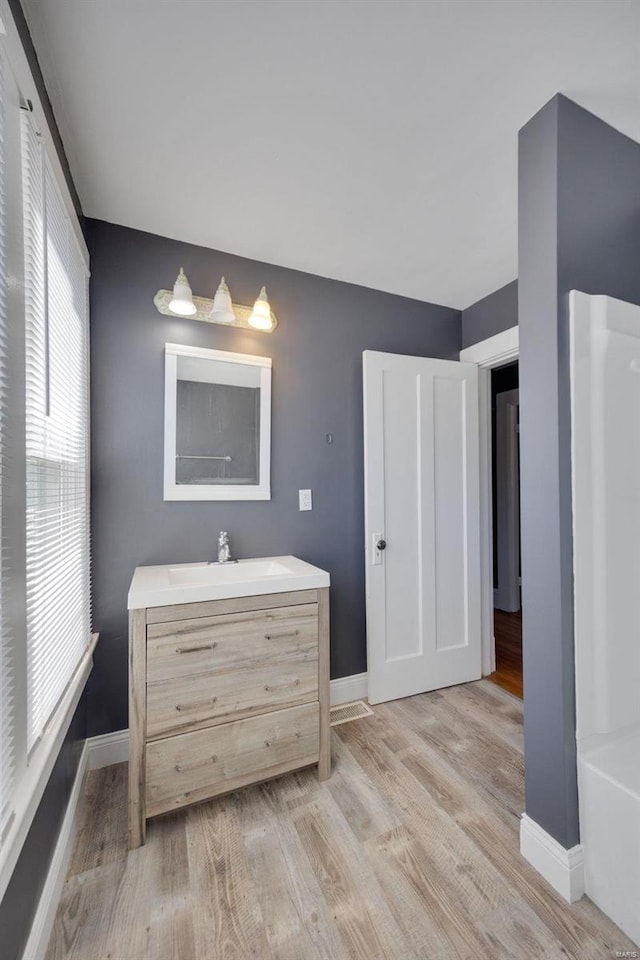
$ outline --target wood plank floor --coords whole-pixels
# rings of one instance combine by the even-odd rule
[[[523,698],[522,627],[522,618],[521,611],[510,613],[495,609],[494,614],[494,627],[496,654],[496,671],[486,678],[521,699]]]
[[[411,960],[568,960],[600,960],[635,947],[587,898],[570,907],[518,855],[519,815],[523,808],[522,705],[494,685],[483,681],[374,707],[374,716],[333,728],[334,774],[321,785],[313,768],[150,822],[146,846],[126,855],[126,764],[89,773],[74,854],[48,949],[47,960]]]

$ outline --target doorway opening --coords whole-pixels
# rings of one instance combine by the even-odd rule
[[[519,371],[517,361],[491,370],[491,483],[493,562],[493,614],[495,645],[495,669],[487,678],[519,698],[523,697],[521,582],[520,547],[520,466],[519,443]]]

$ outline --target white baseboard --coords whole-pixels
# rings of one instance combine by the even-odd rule
[[[42,960],[45,954],[65,881],[74,844],[78,811],[85,774],[88,767],[89,750],[85,740],[73,785],[46,879],[30,931],[29,937],[22,956],[22,960]]]
[[[125,729],[87,739],[88,759],[88,766],[90,770],[99,769],[114,764],[128,761],[128,745],[129,729]]]
[[[583,846],[579,844],[567,850],[529,817],[524,813],[521,818],[520,835],[520,851],[523,856],[547,881],[554,889],[570,903],[575,902],[581,898],[585,891],[584,858]]]
[[[88,769],[93,770],[128,760],[128,730],[124,729],[107,734],[90,738],[86,742],[88,754]],[[332,706],[338,705],[360,699],[366,699],[368,694],[368,677],[365,673],[335,679],[330,682],[330,702]]]
[[[368,673],[362,673],[345,677],[335,679],[330,681],[330,704],[333,706],[351,702],[360,699],[366,699],[368,695]]]

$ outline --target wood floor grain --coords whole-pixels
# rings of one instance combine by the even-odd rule
[[[523,700],[523,666],[522,643],[522,616],[521,611],[511,613],[495,609],[494,614],[494,630],[495,638],[496,670],[487,679]]]
[[[587,898],[569,907],[519,855],[519,816],[524,808],[521,705],[497,686],[483,681],[374,707],[374,715],[333,729],[334,773],[329,780],[319,784],[314,769],[304,770],[149,822],[146,846],[127,854],[127,765],[92,772],[87,779],[75,849],[48,949],[47,960],[429,960],[600,960],[635,947]]]

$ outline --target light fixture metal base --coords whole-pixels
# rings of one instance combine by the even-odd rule
[[[248,323],[254,307],[233,303],[233,309],[235,316],[235,320],[231,322],[219,321],[212,317],[213,299],[193,295],[193,302],[196,307],[196,313],[189,316],[182,316],[170,310],[169,305],[173,296],[172,290],[159,290],[154,298],[154,303],[158,312],[166,316],[188,320],[198,320],[210,323],[215,323],[225,327],[237,327],[251,330],[255,332],[270,333],[276,328],[278,323],[276,315],[271,311],[272,326],[271,330],[257,330]]]

